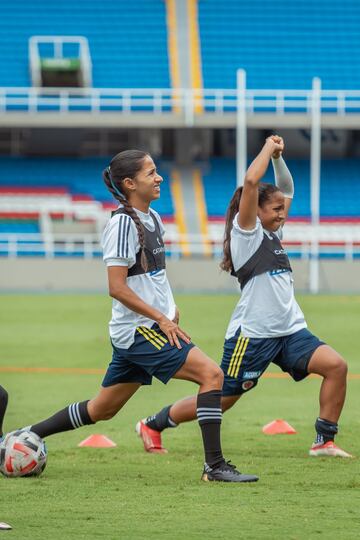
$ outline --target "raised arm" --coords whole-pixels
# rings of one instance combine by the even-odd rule
[[[281,152],[283,149],[283,144],[280,137],[277,138],[282,142],[276,142],[276,137],[268,137],[261,151],[253,161],[249,167],[246,173],[241,197],[239,207],[238,222],[240,227],[245,230],[251,230],[255,228],[258,209],[258,187],[260,181],[266,172],[271,158],[274,153],[278,151]]]
[[[287,219],[291,204],[294,194],[294,185],[292,176],[282,156],[282,151],[277,150],[273,153],[272,158],[272,162],[274,173],[275,178],[275,182],[278,187],[284,195],[285,199],[285,219]],[[279,138],[283,145],[283,140],[279,137]]]

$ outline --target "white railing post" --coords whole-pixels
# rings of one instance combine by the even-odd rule
[[[315,294],[319,292],[319,251],[318,232],[320,220],[320,175],[321,153],[321,80],[316,77],[313,79],[311,105],[311,146],[310,167],[311,189],[311,220],[313,231],[313,235],[311,245],[310,269],[309,282],[311,293]]]
[[[237,110],[236,133],[236,157],[237,179],[237,186],[243,185],[245,175],[247,166],[247,131],[246,108],[246,72],[242,69],[237,69]]]
[[[184,105],[185,121],[185,125],[188,127],[192,127],[194,124],[194,91],[191,87],[190,89],[183,89],[184,97]]]

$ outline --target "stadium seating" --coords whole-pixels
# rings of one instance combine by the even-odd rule
[[[82,35],[88,37],[93,64],[93,86],[105,88],[121,87],[126,88],[170,88],[168,60],[165,3],[161,0],[137,0],[136,2],[103,0],[79,0],[75,2],[69,0],[53,3],[43,0],[36,0],[32,2],[25,0],[18,0],[14,2],[3,2],[1,6],[0,29],[0,87],[30,87],[28,51],[28,39],[33,35]],[[16,47],[17,55],[12,54]]]
[[[219,11],[219,0],[199,0],[199,18],[202,54],[203,79],[205,88],[234,88],[236,84],[236,69],[243,68],[247,71],[247,87],[255,89],[303,89],[310,88],[312,78],[317,75],[322,79],[323,87],[327,89],[355,89],[360,87],[360,72],[358,68],[358,59],[360,51],[360,34],[358,30],[360,19],[360,4],[355,0],[318,0],[314,2],[280,0],[274,4],[265,0],[255,0],[246,3],[235,0],[223,0]]]
[[[39,195],[54,192],[58,197],[62,194],[69,194],[74,201],[81,199],[95,200],[107,204],[115,201],[102,181],[102,170],[109,164],[109,158],[84,158],[80,159],[68,158],[22,158],[0,157],[0,166],[2,173],[0,183],[0,194],[9,193],[13,194],[20,190],[23,195],[28,191],[28,195]],[[153,207],[165,216],[170,216],[174,213],[166,167],[159,167],[164,179],[160,201],[155,202]],[[6,190],[6,186],[11,186],[11,189]]]
[[[323,160],[321,167],[321,197],[320,214],[322,218],[332,218],[336,219],[343,218],[360,219],[360,204],[359,159],[340,159],[338,160]],[[236,187],[236,166],[233,160],[216,158],[212,160],[204,169],[203,178],[206,203],[209,217],[215,219],[219,218],[223,219],[227,206],[232,194]],[[287,161],[295,182],[296,195],[294,199],[291,211],[291,215],[297,218],[310,218],[310,165],[308,160],[293,160]],[[274,178],[270,167],[264,180],[272,182]]]

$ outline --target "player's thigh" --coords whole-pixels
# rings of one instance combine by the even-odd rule
[[[199,384],[203,384],[206,382],[215,382],[222,386],[223,380],[223,373],[219,366],[201,350],[197,347],[193,347],[188,354],[185,362],[173,377],[177,379],[188,380]]]
[[[134,382],[136,383],[120,383],[105,387],[101,387],[100,391],[96,397],[89,401],[88,406],[88,411],[90,416],[93,421],[109,419],[113,417],[126,403],[138,389],[141,385],[141,383]]]

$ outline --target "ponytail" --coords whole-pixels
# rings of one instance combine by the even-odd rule
[[[233,221],[236,214],[239,210],[239,206],[243,188],[242,186],[236,189],[230,202],[227,210],[226,217],[224,238],[223,245],[223,258],[220,264],[221,269],[227,272],[231,272],[234,270],[231,255],[231,233]],[[258,189],[258,206],[263,207],[265,203],[269,201],[273,193],[280,191],[280,189],[275,185],[267,183],[260,183]]]
[[[223,258],[220,264],[221,269],[227,272],[233,272],[233,266],[231,256],[230,244],[231,240],[231,233],[233,221],[235,216],[239,209],[239,205],[242,192],[242,186],[236,189],[230,202],[226,213],[226,217],[224,237],[223,246]]]
[[[131,217],[135,223],[138,234],[141,254],[140,259],[141,266],[145,272],[148,270],[148,263],[145,252],[145,239],[143,226],[139,217],[134,209],[127,199],[126,194],[123,188],[123,180],[126,178],[135,178],[136,174],[140,171],[144,159],[148,154],[144,152],[136,150],[129,150],[117,154],[112,160],[110,164],[103,172],[103,180],[108,190],[118,202],[122,204],[127,215]]]

